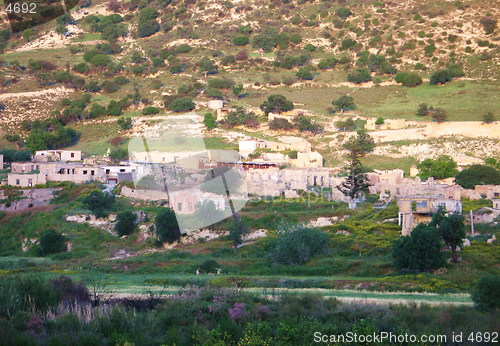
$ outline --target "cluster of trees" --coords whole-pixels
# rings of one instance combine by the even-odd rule
[[[278,47],[283,50],[287,48],[290,43],[297,44],[302,43],[302,37],[298,34],[290,34],[283,32],[279,33],[274,29],[268,29],[252,37],[252,46],[255,48],[260,48],[266,52],[270,52]]]
[[[248,127],[252,127],[254,128],[259,126],[259,122],[256,115],[252,112],[247,112],[243,107],[239,107],[234,111],[232,111],[227,114],[221,124],[221,125],[225,127],[232,128],[236,126],[244,125]]]
[[[440,208],[438,212],[434,214],[431,221],[428,225],[421,223],[414,228],[409,236],[403,236],[395,241],[392,253],[395,267],[399,270],[422,271],[428,271],[440,268],[446,264],[446,260],[441,249],[444,243],[451,249],[453,263],[458,261],[457,253],[457,249],[462,243],[466,235],[464,222],[464,216],[457,214],[446,215],[444,209]]]
[[[385,55],[379,54],[372,54],[368,51],[363,51],[357,54],[358,58],[356,64],[359,67],[368,69],[368,71],[383,74],[394,74],[397,72],[396,68],[391,65],[386,59]]]
[[[500,170],[496,166],[497,162],[493,159],[485,159],[486,165],[481,165],[475,164],[459,172],[457,168],[457,163],[450,157],[445,155],[434,159],[426,159],[417,165],[417,167],[420,171],[418,175],[423,181],[431,177],[438,179],[442,179],[454,177],[457,184],[468,189],[472,189],[477,185],[500,185]]]
[[[469,189],[473,189],[477,185],[500,185],[500,170],[492,166],[488,165],[473,165],[465,169],[464,169],[457,174],[455,178],[455,183],[465,188]]]
[[[426,159],[421,162],[417,165],[419,172],[418,176],[423,180],[426,180],[431,177],[435,179],[443,179],[455,176],[458,172],[457,167],[457,163],[450,157],[446,155],[442,155],[436,159]]]
[[[120,37],[126,36],[128,32],[127,25],[123,23],[123,17],[118,14],[111,14],[113,15],[103,16],[91,15],[86,17],[85,20],[95,32],[101,33],[102,38],[109,41],[116,41]]]
[[[308,117],[303,115],[299,115],[293,119],[293,123],[291,123],[287,120],[282,118],[276,118],[269,122],[269,130],[281,130],[288,131],[296,128],[300,132],[309,132],[315,134],[323,133],[324,129],[322,125],[317,123]]]
[[[31,129],[26,141],[27,147],[33,152],[37,150],[54,149],[58,149],[72,145],[77,142],[81,134],[70,128],[66,127],[59,121],[55,119],[48,119],[43,121],[36,120],[30,125]]]
[[[4,155],[3,156],[3,159],[5,163],[18,162],[23,162],[30,161],[31,159],[31,155],[29,151],[23,150],[6,149],[0,148],[0,154]]]
[[[446,110],[445,110],[441,108],[435,108],[431,105],[427,105],[426,103],[420,103],[417,109],[416,115],[419,116],[426,116],[431,115],[432,119],[437,122],[442,122],[446,121],[448,117],[447,114]]]
[[[429,83],[432,85],[439,84],[444,84],[448,82],[457,77],[460,77],[464,75],[464,72],[461,66],[457,64],[451,64],[444,69],[436,71],[436,72],[431,75]]]

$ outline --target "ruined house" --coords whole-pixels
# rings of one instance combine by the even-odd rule
[[[460,199],[443,198],[443,197],[432,195],[408,195],[398,199],[398,208],[399,207],[398,220],[399,225],[402,226],[402,236],[409,235],[414,227],[423,222],[426,223],[432,219],[432,214],[438,211],[439,207],[443,207],[447,213],[462,213],[462,203]]]
[[[33,162],[45,162],[58,161],[65,162],[78,161],[82,161],[82,155],[81,151],[71,150],[42,150],[37,152],[36,150]]]

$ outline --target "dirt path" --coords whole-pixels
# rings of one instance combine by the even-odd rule
[[[388,142],[404,140],[422,140],[447,136],[452,136],[456,135],[473,138],[479,138],[483,137],[496,139],[500,139],[500,122],[496,122],[491,124],[484,124],[478,121],[469,121],[465,122],[447,122],[439,124],[440,123],[427,123],[427,126],[422,128],[413,128],[394,130],[383,130],[370,132],[370,135],[374,138],[376,142]]]
[[[18,98],[27,97],[31,98],[36,97],[40,97],[49,95],[64,96],[74,92],[74,90],[69,88],[63,87],[57,87],[55,88],[47,89],[38,91],[26,92],[12,93],[8,93],[0,94],[0,100],[5,100],[13,98]]]

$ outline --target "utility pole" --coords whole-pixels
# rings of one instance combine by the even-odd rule
[[[471,227],[471,232],[473,237],[475,232],[474,229],[474,217],[473,212],[474,211],[470,210]]]

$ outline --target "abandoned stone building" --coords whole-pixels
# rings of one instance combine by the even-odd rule
[[[33,162],[40,162],[61,161],[65,162],[78,161],[82,161],[82,155],[81,151],[69,150],[44,150],[40,151],[36,151],[34,157]]]
[[[462,213],[462,203],[460,199],[455,199],[445,198],[434,195],[409,195],[398,198],[397,202],[399,207],[398,220],[399,224],[402,228],[402,235],[409,235],[414,227],[423,222],[426,223],[430,221],[432,217],[432,214],[438,211],[439,207],[443,207],[447,213]]]

